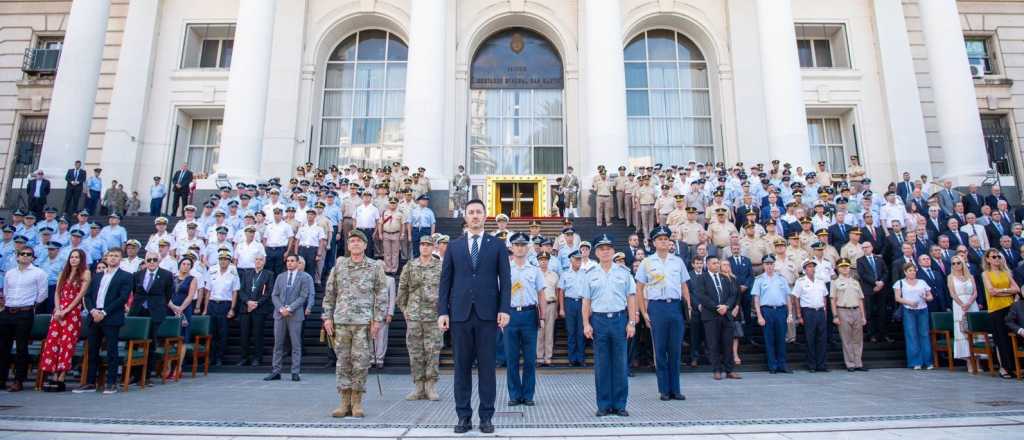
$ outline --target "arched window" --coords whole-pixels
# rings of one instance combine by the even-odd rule
[[[707,62],[698,47],[687,37],[671,30],[648,30],[635,37],[624,49],[630,158],[635,165],[660,163],[667,164],[683,164],[691,160],[701,162],[714,161],[713,128]]]
[[[512,28],[494,34],[483,43],[474,56],[471,68],[469,110],[470,174],[563,174],[565,141],[563,118],[563,69],[561,59],[554,45],[544,37],[528,29]]]
[[[404,96],[406,81],[407,45],[395,35],[382,30],[362,30],[348,37],[332,52],[326,64],[322,100],[319,153],[319,165],[325,168],[333,164],[355,163],[370,167],[402,159]]]

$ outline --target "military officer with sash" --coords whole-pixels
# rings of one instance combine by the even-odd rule
[[[656,252],[642,261],[637,270],[636,277],[637,302],[644,320],[651,332],[655,354],[658,389],[661,401],[676,400],[685,400],[685,396],[681,393],[680,376],[681,350],[685,326],[683,308],[681,301],[685,300],[686,308],[690,307],[690,294],[686,283],[690,278],[683,260],[669,251],[672,246],[671,231],[662,225],[651,232]]]

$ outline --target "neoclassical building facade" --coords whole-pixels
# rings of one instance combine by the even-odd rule
[[[42,168],[60,188],[64,172],[76,158],[145,196],[154,175],[167,177],[183,162],[206,175],[199,187],[214,188],[218,179],[251,181],[290,174],[301,163],[375,166],[395,160],[425,168],[441,201],[457,166],[466,165],[477,196],[488,197],[487,177],[531,175],[553,179],[572,166],[585,183],[600,164],[610,167],[712,161],[755,163],[778,159],[805,166],[823,159],[834,172],[844,172],[849,156],[857,154],[876,183],[894,180],[901,172],[954,179],[959,185],[979,182],[991,168],[1005,186],[1017,186],[1024,101],[1024,2],[955,0],[106,0],[38,1],[0,2],[4,53],[0,86],[0,157],[8,205],[28,171]]]

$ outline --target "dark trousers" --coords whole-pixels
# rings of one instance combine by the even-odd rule
[[[315,275],[317,268],[316,258],[319,248],[310,246],[300,246],[298,249],[298,255],[302,257],[305,262],[304,271],[308,274],[315,280],[317,279]]]
[[[763,329],[765,344],[766,355],[768,362],[768,367],[769,371],[781,371],[787,369],[786,350],[786,344],[785,340],[787,331],[787,310],[786,306],[761,306],[761,313],[765,321],[765,325]]]
[[[690,326],[689,337],[691,362],[699,363],[702,356],[702,345],[705,341],[705,332],[703,324],[699,316],[699,312],[696,307],[694,307],[689,320]]]
[[[42,314],[50,314],[54,311],[55,303],[55,293],[56,285],[48,285],[48,295],[45,301],[37,305],[36,312]]]
[[[69,185],[66,190],[63,205],[63,209],[64,213],[75,213],[78,209],[79,204],[82,194],[82,187],[81,183],[76,185]]]
[[[211,318],[212,347],[211,362],[221,362],[227,340],[228,322],[227,315],[230,309],[231,301],[216,301],[210,300],[207,313]]]
[[[328,238],[328,248],[325,256],[325,260],[321,280],[326,280],[328,275],[331,271],[335,264],[339,250],[338,245],[338,241],[336,237],[338,233],[338,226],[333,226],[332,232]]]
[[[509,400],[533,400],[535,391],[536,379],[536,352],[538,321],[538,314],[535,308],[520,311],[512,310],[509,325],[504,329],[505,337],[504,351],[507,362],[506,377]]]
[[[683,316],[681,300],[662,301],[658,300],[649,300],[647,308],[651,324],[651,337],[653,342],[656,364],[656,371],[658,391],[662,395],[681,395],[680,373],[682,342],[685,331],[685,322]]]
[[[90,215],[98,215],[100,214],[97,210],[99,206],[101,194],[100,191],[88,190],[89,197],[86,201],[85,209],[89,212]]]
[[[594,368],[597,409],[602,410],[618,410],[626,408],[628,396],[628,373],[626,369],[627,345],[626,331],[627,319],[625,311],[611,313],[595,313],[591,315],[590,323],[593,329]]]
[[[734,358],[732,354],[732,343],[734,332],[733,322],[725,316],[718,315],[708,320],[703,320],[703,324],[705,331],[705,335],[707,342],[709,359],[714,372],[722,372],[729,373],[733,372],[734,364]]]
[[[505,345],[504,338],[504,331],[498,331],[495,335],[495,345],[497,348],[495,356],[495,363],[496,367],[504,367],[506,364],[506,354],[504,349]]]
[[[20,383],[26,380],[29,361],[28,346],[35,313],[31,309],[13,313],[6,310],[0,312],[0,387],[4,386],[8,378],[11,361],[11,353],[12,345],[16,345],[16,353],[14,358],[15,370],[15,382]]]
[[[183,215],[184,210],[184,206],[188,205],[188,191],[186,187],[185,189],[173,191],[172,202],[172,207],[171,216],[178,216],[179,206],[181,207],[181,215]]]
[[[888,324],[891,318],[887,310],[886,301],[886,296],[892,296],[886,294],[884,289],[878,292],[865,292],[865,299],[869,314],[868,320],[869,336],[880,340],[886,338]]]
[[[375,228],[356,228],[363,232],[367,238],[366,248],[365,253],[367,257],[371,258],[375,258],[374,245],[374,234]]]
[[[268,247],[265,249],[266,255],[266,263],[265,268],[271,271],[275,276],[285,271],[284,259],[285,247]]]
[[[1011,307],[1007,307],[1002,309],[990,312],[993,340],[997,352],[999,357],[999,363],[1002,368],[1011,372],[1015,369],[1014,357],[1009,334],[1009,330],[1006,324],[1006,317]]]
[[[565,297],[564,303],[565,315],[565,323],[567,332],[568,354],[568,361],[573,362],[583,363],[585,358],[585,340],[583,332],[582,307],[582,300],[573,298]]]
[[[480,420],[490,420],[494,413],[494,405],[496,393],[495,360],[495,334],[498,330],[495,320],[480,320],[476,314],[475,307],[471,307],[467,321],[451,323],[452,345],[455,365],[454,380],[454,394],[457,415],[460,419],[471,418],[473,413],[471,403],[473,381],[472,370],[475,361],[477,365],[479,381],[478,389],[479,397],[478,413]],[[535,352],[529,356],[535,356]]]
[[[430,227],[413,227],[411,231],[412,239],[411,243],[412,251],[412,258],[419,258],[419,246],[420,238],[424,235],[428,235],[432,232]]]
[[[822,370],[826,368],[825,364],[827,347],[826,334],[826,323],[827,315],[824,309],[801,308],[804,329],[807,346],[807,366],[809,370]]]
[[[118,365],[119,361],[118,352],[118,337],[121,325],[104,325],[101,323],[90,323],[88,339],[90,360],[87,372],[86,383],[95,385],[100,362],[100,356],[101,340],[104,341],[106,351],[107,371],[107,376],[106,381],[107,385],[116,385],[118,376]]]
[[[250,313],[240,313],[239,318],[241,334],[242,355],[243,359],[261,361],[264,347],[264,324],[267,314],[263,312],[254,311]]]
[[[29,210],[38,218],[42,218],[44,209],[47,201],[46,197],[29,197]]]
[[[163,196],[158,198],[151,198],[149,210],[150,211],[150,215],[155,217],[160,216],[163,200]]]
[[[652,336],[651,331],[642,319],[635,325],[635,333],[634,337],[627,340],[627,372],[631,373],[634,364],[640,367],[653,365],[654,347],[652,341]],[[679,348],[681,353],[682,347]]]

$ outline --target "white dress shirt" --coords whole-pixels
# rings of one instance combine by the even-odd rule
[[[208,287],[210,291],[210,301],[229,301],[232,299],[234,292],[240,289],[240,281],[235,271],[230,268],[222,272],[218,265],[209,271]]]
[[[315,223],[312,225],[305,223],[299,227],[296,236],[300,246],[305,247],[320,247],[320,240],[326,240],[326,236],[322,227]]]
[[[34,306],[47,298],[48,288],[47,273],[35,266],[29,265],[23,270],[16,266],[5,273],[4,288],[5,307],[17,308]]]
[[[282,247],[287,246],[290,239],[294,236],[294,232],[290,224],[282,220],[279,222],[271,222],[266,225],[264,233],[267,247]]]
[[[265,247],[259,242],[254,240],[251,242],[239,242],[235,248],[235,255],[237,258],[237,267],[240,269],[255,269],[255,259],[258,257],[266,257]]]
[[[367,205],[363,204],[356,208],[355,213],[355,228],[367,229],[376,227],[376,223],[380,218],[380,212],[378,208],[372,204]]]
[[[800,307],[805,308],[812,308],[819,309],[825,307],[826,299],[829,293],[824,282],[816,279],[814,280],[808,279],[805,275],[795,282],[791,295],[798,298]]]
[[[100,310],[104,310],[105,300],[106,296],[111,282],[116,270],[105,272],[101,279],[98,289],[96,301],[96,308]]]

